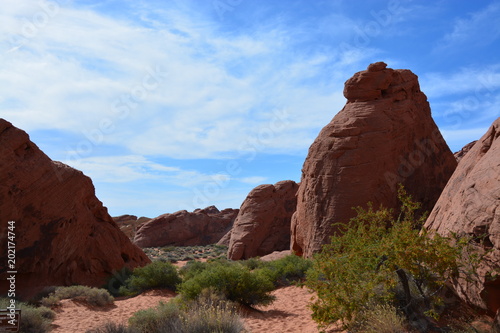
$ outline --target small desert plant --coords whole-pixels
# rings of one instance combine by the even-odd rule
[[[178,333],[182,332],[182,326],[181,311],[178,305],[173,302],[163,303],[165,302],[160,302],[157,307],[138,311],[129,319],[129,326],[137,330],[142,333]]]
[[[220,294],[212,290],[205,290],[197,299],[188,301],[176,298],[167,303],[160,302],[157,307],[136,312],[129,320],[130,327],[137,329],[140,333],[210,333],[214,332],[223,333],[237,333],[244,332],[244,326],[239,316],[233,303],[229,302]]]
[[[275,298],[269,293],[274,290],[274,286],[269,276],[260,271],[251,271],[245,267],[238,263],[213,262],[200,272],[189,279],[185,279],[183,283],[179,286],[179,291],[183,297],[193,300],[197,298],[204,289],[210,288],[224,295],[228,300],[251,306],[254,305],[265,305],[271,303]]]
[[[403,316],[397,312],[397,310],[394,306],[387,304],[376,304],[375,306],[369,307],[358,314],[353,322],[349,324],[350,332],[357,333],[400,333],[407,332],[406,322]]]
[[[113,296],[106,290],[102,289],[85,286],[76,285],[78,286],[61,287],[57,287],[54,292],[53,292],[46,297],[41,299],[40,303],[45,306],[50,307],[54,306],[59,304],[60,300],[65,299],[75,299],[75,298],[83,300],[92,305],[99,306],[103,306],[113,304],[114,300]]]
[[[233,307],[228,303],[220,303],[214,306],[215,305],[198,300],[192,304],[186,312],[183,319],[183,332],[190,333],[213,333],[211,332],[238,333],[244,331],[244,327],[243,323]]]
[[[109,322],[96,329],[91,330],[87,330],[86,333],[140,333],[140,331],[134,328],[121,324],[117,324],[110,322]]]
[[[120,288],[120,294],[125,295],[133,295],[149,289],[158,288],[166,288],[175,290],[177,285],[181,282],[181,280],[178,274],[176,267],[169,262],[156,261],[143,267],[135,268],[131,276],[125,281],[125,285]]]
[[[20,328],[19,332],[24,333],[42,333],[49,332],[51,328],[51,321],[55,318],[55,314],[52,310],[48,308],[43,306],[37,307],[32,306],[22,302],[16,302],[16,308],[20,309],[21,313]],[[10,300],[6,298],[0,298],[0,309],[5,309],[10,304]]]

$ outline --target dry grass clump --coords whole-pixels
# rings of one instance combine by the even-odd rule
[[[76,285],[78,286],[61,287],[57,287],[54,292],[50,293],[47,297],[42,298],[40,301],[41,304],[47,307],[55,306],[59,304],[61,300],[66,299],[76,299],[84,301],[91,305],[99,306],[103,306],[115,303],[112,295],[106,290],[92,287],[84,286]]]
[[[403,316],[399,314],[394,306],[387,304],[377,304],[359,313],[349,327],[351,332],[360,333],[402,333],[407,332],[407,323]]]

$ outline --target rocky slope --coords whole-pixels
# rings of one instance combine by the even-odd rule
[[[297,210],[292,219],[292,250],[307,257],[320,250],[321,245],[329,241],[329,236],[336,231],[331,224],[349,221],[354,215],[353,206],[365,206],[370,200],[377,208],[380,204],[392,208],[398,208],[396,192],[397,183],[402,183],[411,195],[423,204],[424,209],[431,210],[455,168],[457,163],[432,118],[426,96],[420,90],[417,76],[408,70],[395,70],[387,68],[385,63],[378,62],[370,65],[367,70],[357,73],[345,83],[344,95],[347,99],[347,104],[320,133],[310,148],[302,170],[302,176],[297,199]]]
[[[425,227],[447,236],[452,232],[469,235],[475,238],[477,249],[491,251],[484,260],[479,270],[479,278],[471,281],[460,279],[454,284],[459,295],[468,302],[494,313],[500,308],[500,277],[492,278],[489,273],[500,272],[500,117],[492,125],[484,136],[478,140],[460,162],[456,170],[444,190],[426,222]]]
[[[7,242],[11,241],[9,231],[15,231],[16,254],[15,261],[17,294],[25,297],[31,296],[46,286],[80,284],[100,287],[112,273],[126,266],[131,268],[147,264],[150,259],[122,233],[109,215],[106,209],[96,197],[92,181],[81,172],[59,162],[52,161],[31,141],[26,133],[5,120],[0,118],[0,245],[2,249],[0,259],[0,290],[7,290],[6,270],[12,270],[7,267]],[[8,230],[9,221],[14,221],[15,230]]]

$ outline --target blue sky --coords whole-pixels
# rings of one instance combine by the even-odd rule
[[[500,113],[500,1],[443,1],[244,0],[1,0],[0,8],[0,116],[28,132],[32,140],[49,156],[81,170],[93,179],[97,195],[113,215],[132,214],[151,217],[183,209],[189,210],[214,204],[220,208],[238,208],[250,190],[257,185],[288,179],[299,181],[301,168],[309,147],[319,132],[346,103],[342,93],[344,81],[374,61],[384,61],[392,68],[410,69],[419,76],[421,87],[428,97],[434,118],[453,152],[481,136]]]

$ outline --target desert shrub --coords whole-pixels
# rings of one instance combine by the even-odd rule
[[[129,326],[137,330],[142,333],[177,333],[181,332],[182,326],[181,311],[178,305],[172,302],[165,303],[161,301],[156,307],[136,312],[129,320]]]
[[[188,280],[199,274],[204,270],[209,267],[209,264],[205,262],[195,261],[191,261],[187,263],[186,264],[186,265],[181,268],[180,267],[179,274],[183,280]]]
[[[269,275],[271,279],[276,286],[284,286],[289,285],[294,282],[302,280],[306,277],[306,273],[312,266],[312,260],[307,259],[294,255],[290,255],[279,259],[268,262],[264,262],[261,266]]]
[[[377,304],[358,313],[354,321],[349,324],[349,331],[355,333],[402,333],[407,331],[405,318],[400,314],[394,306],[387,304]]]
[[[178,274],[176,267],[169,262],[156,261],[143,267],[135,268],[131,276],[125,281],[125,285],[120,288],[119,293],[123,295],[133,295],[149,289],[158,288],[166,288],[175,290],[177,285],[181,282],[181,280]]]
[[[132,271],[131,269],[127,267],[123,267],[121,270],[117,271],[116,270],[113,274],[107,281],[103,287],[103,289],[106,289],[113,296],[120,296],[120,288],[126,286],[126,282],[132,275]]]
[[[213,290],[205,290],[198,299],[187,301],[186,300],[174,299],[167,303],[160,302],[157,307],[136,312],[129,320],[130,327],[136,329],[142,333],[210,333],[214,332],[225,333],[239,333],[245,330],[242,322],[236,311],[236,307],[221,295]]]
[[[229,303],[224,302],[220,302],[215,306],[202,300],[198,300],[192,303],[186,312],[183,319],[183,332],[190,333],[213,333],[211,332],[238,333],[244,331],[244,325],[233,306]]]
[[[392,211],[382,207],[376,211],[370,204],[367,210],[360,207],[356,208],[357,216],[346,225],[335,225],[341,232],[331,237],[331,243],[324,246],[322,252],[315,256],[312,269],[308,271],[306,285],[317,294],[317,298],[312,305],[313,317],[318,323],[325,326],[340,320],[346,324],[356,317],[368,303],[384,303],[395,299],[396,286],[400,285],[404,293],[397,308],[405,310],[407,316],[418,314],[431,316],[436,315],[435,306],[440,304],[438,293],[448,279],[456,274],[461,267],[460,259],[462,250],[467,242],[463,239],[443,237],[437,234],[431,236],[424,230],[419,230],[425,217],[415,218],[415,211],[421,207],[410,198],[401,186],[399,190],[399,197],[402,203],[399,219],[394,219]],[[414,288],[423,302],[416,302],[417,298],[411,287],[411,283],[416,284]]]
[[[222,293],[228,300],[251,306],[251,305],[268,304],[272,302],[275,298],[269,293],[275,288],[269,276],[259,271],[252,272],[245,267],[238,263],[213,262],[200,272],[182,283],[179,288],[179,292],[185,297],[192,300],[197,298],[204,289],[211,288],[218,292]]]
[[[99,306],[104,306],[109,304],[113,304],[114,300],[113,296],[106,290],[102,289],[85,286],[76,285],[78,286],[61,287],[57,287],[54,292],[50,294],[46,297],[41,299],[41,304],[45,306],[50,307],[57,305],[63,299],[73,299],[77,298],[83,300],[92,305]]]
[[[36,307],[27,304],[22,302],[16,302],[16,308],[21,310],[20,328],[19,332],[24,333],[43,333],[51,331],[51,325],[52,321],[55,317],[55,313],[50,309],[44,306]],[[6,298],[0,298],[0,309],[6,309],[9,304],[10,304],[10,300]]]
[[[110,322],[109,322],[96,329],[91,330],[87,330],[86,333],[140,333],[140,331],[134,328],[121,324],[117,324]]]
[[[241,264],[251,270],[252,270],[263,267],[266,264],[258,257],[254,257],[246,260],[241,261]]]

